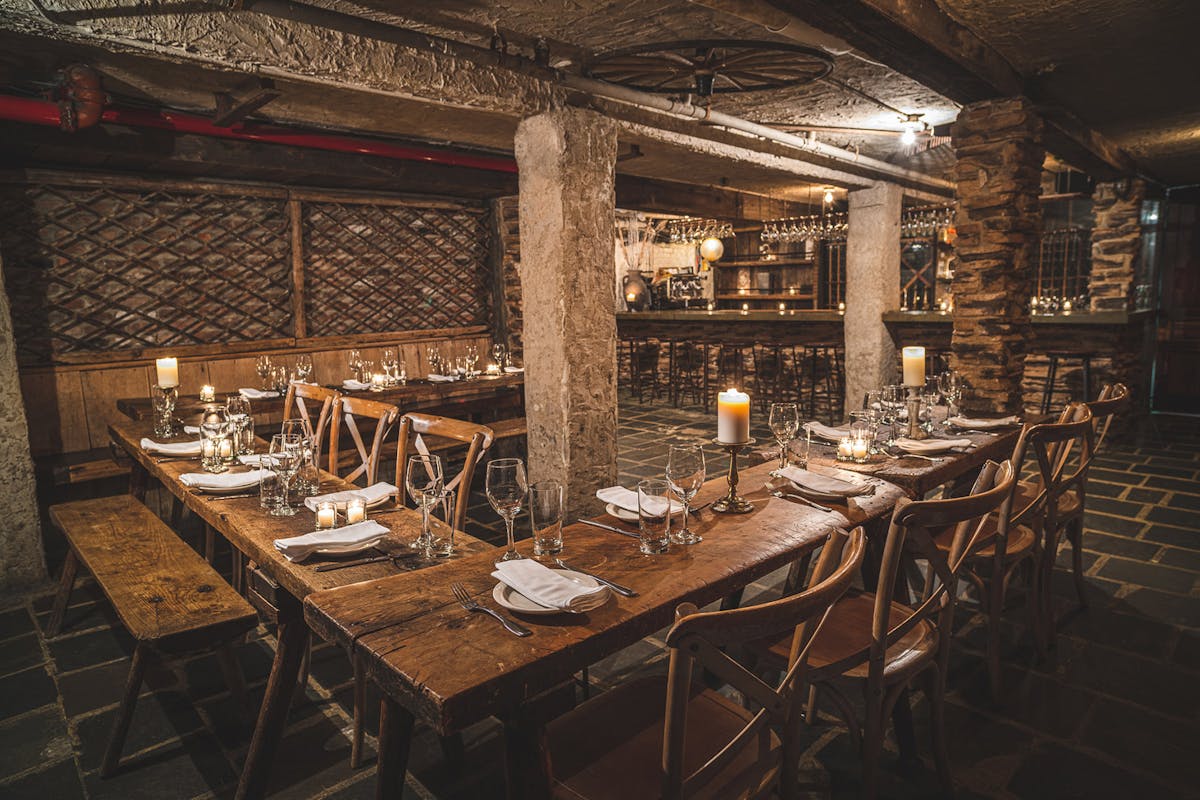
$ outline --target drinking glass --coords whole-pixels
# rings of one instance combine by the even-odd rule
[[[671,534],[671,541],[684,546],[701,542],[703,537],[690,531],[688,527],[690,504],[704,482],[706,474],[705,460],[702,447],[698,443],[670,444],[665,476],[670,488],[681,500],[683,504],[682,528]]]
[[[300,443],[300,460],[293,489],[297,499],[314,496],[319,493],[320,483],[319,456],[315,441],[311,434],[311,428],[308,422],[300,418],[292,418],[281,422],[281,434],[298,436]]]
[[[296,357],[295,372],[297,380],[304,382],[308,382],[313,375],[314,365],[310,354],[301,354]]]
[[[390,348],[387,348],[382,351],[380,362],[381,369],[386,377],[386,382],[390,384],[394,383],[396,378],[395,373],[394,375],[397,362],[396,351]]]
[[[260,455],[259,464],[261,478],[259,486],[260,492],[260,508],[271,512],[283,501],[282,486],[276,468],[275,460],[269,455]]]
[[[359,364],[358,380],[362,383],[370,384],[372,381],[374,362],[371,360],[361,360]]]
[[[455,358],[455,371],[460,380],[469,377],[469,363],[466,356],[459,356]]]
[[[441,499],[444,489],[442,465],[440,457],[436,455],[415,455],[410,458],[406,469],[405,482],[409,495],[422,511],[422,533],[412,544],[413,549],[421,549],[427,558],[432,557],[432,539],[430,527],[430,508]]]
[[[215,419],[203,421],[200,426],[201,448],[201,466],[207,472],[218,474],[227,471],[228,467],[226,463],[227,456],[232,450],[232,445],[228,437],[228,425],[214,414]]]
[[[932,433],[935,425],[935,409],[938,403],[940,393],[937,378],[930,378],[926,382],[921,392],[922,410],[922,427],[928,433]]]
[[[500,343],[495,343],[492,348],[492,352],[493,358],[498,367],[503,370],[506,353],[506,348],[504,344]]]
[[[434,515],[431,524],[431,536],[430,549],[434,557],[442,558],[452,556],[454,547],[454,515],[456,492],[453,490],[445,490],[441,495],[438,502],[433,505]],[[441,508],[441,519],[438,518],[437,509]]]
[[[225,403],[224,416],[229,426],[234,445],[235,454],[240,455],[252,452],[252,439],[245,436],[245,428],[251,424],[251,410],[249,400],[239,395],[228,395]]]
[[[281,364],[272,368],[271,375],[271,384],[270,388],[282,395],[286,393],[289,382],[289,373],[286,365]]]
[[[257,374],[260,379],[260,389],[267,390],[271,389],[271,383],[272,371],[274,366],[269,356],[265,355],[260,355],[256,361],[256,370]]]
[[[479,359],[478,348],[474,345],[468,345],[465,350],[468,369],[468,376],[471,377],[478,375],[478,365]]]
[[[534,483],[529,486],[529,505],[533,543],[533,551],[536,556],[556,555],[563,550],[562,528],[564,516],[564,488],[560,480],[548,479]]]
[[[514,535],[514,520],[524,505],[528,488],[524,463],[520,458],[506,458],[492,461],[488,465],[485,486],[486,495],[493,508],[505,520],[507,537],[507,550],[499,560],[503,561],[521,559],[520,554],[515,550]]]
[[[350,372],[352,378],[357,379],[360,371],[361,356],[360,351],[356,349],[351,349],[348,354],[347,361]]]
[[[947,413],[948,418],[958,416],[958,403],[961,398],[964,386],[961,376],[953,370],[949,370],[938,376],[938,388],[942,396],[946,398],[948,408]]]
[[[899,419],[899,415],[905,404],[905,396],[904,387],[899,385],[888,385],[881,390],[880,399],[883,415],[883,422],[889,425],[889,437],[887,442],[889,446],[894,445],[896,440],[896,424]]]
[[[796,437],[800,424],[799,410],[797,403],[772,403],[769,412],[769,426],[780,448],[780,461],[779,468],[782,469],[787,466],[788,448],[791,441]]]
[[[666,480],[648,479],[638,482],[638,491],[640,551],[645,554],[651,555],[663,553],[668,549],[670,538],[670,505],[671,489]]]
[[[301,459],[301,448],[300,437],[294,434],[274,434],[270,445],[269,454],[274,465],[274,470],[279,477],[281,499],[279,503],[270,513],[274,516],[293,516],[297,511],[289,503],[290,484],[300,465]]]

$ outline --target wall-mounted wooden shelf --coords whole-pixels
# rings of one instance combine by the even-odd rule
[[[815,263],[813,259],[802,259],[782,257],[777,259],[768,261],[758,260],[746,260],[738,261],[718,262],[714,265],[718,267],[729,268],[762,267],[787,266],[811,266]]]
[[[812,293],[797,294],[783,293],[766,293],[750,292],[745,294],[737,293],[718,293],[715,297],[719,300],[741,300],[745,301],[762,300],[794,300],[798,301],[807,300],[811,300],[816,296]]]

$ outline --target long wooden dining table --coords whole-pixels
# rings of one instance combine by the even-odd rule
[[[455,533],[456,556],[432,561],[409,558],[319,572],[314,567],[342,559],[315,556],[301,562],[288,561],[273,545],[274,540],[309,533],[314,529],[314,514],[302,508],[294,517],[275,517],[260,508],[258,496],[226,498],[196,491],[180,482],[181,474],[200,471],[198,459],[180,459],[151,454],[141,444],[142,438],[156,439],[149,420],[120,420],[108,425],[112,442],[132,458],[130,492],[142,500],[153,478],[207,525],[226,538],[254,567],[247,567],[246,594],[255,606],[278,623],[277,649],[237,790],[237,798],[261,798],[265,793],[270,766],[284,731],[286,717],[310,634],[302,613],[301,601],[311,593],[440,566],[477,555],[489,557],[496,548],[461,531]],[[369,512],[371,518],[390,530],[381,547],[388,550],[403,548],[419,536],[421,523],[420,514],[391,501]],[[358,488],[326,472],[321,473],[321,493]],[[195,437],[178,437],[172,441],[185,441]],[[260,440],[258,450],[266,448]]]

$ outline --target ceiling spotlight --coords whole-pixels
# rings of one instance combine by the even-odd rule
[[[909,147],[916,143],[917,133],[924,129],[924,123],[921,122],[921,114],[908,114],[902,121],[902,130],[900,141],[904,146]]]
[[[834,203],[834,196],[832,188],[827,188],[824,189],[823,201],[826,205]]]

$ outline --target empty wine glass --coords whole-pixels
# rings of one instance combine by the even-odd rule
[[[506,348],[504,344],[497,342],[492,346],[492,355],[494,360],[498,367],[502,370],[505,365],[506,353]]]
[[[690,503],[704,483],[706,472],[705,461],[702,447],[697,443],[670,444],[666,472],[666,480],[671,489],[683,502],[683,515],[681,529],[671,532],[671,540],[677,544],[688,545],[702,541],[702,537],[688,530]]]
[[[881,390],[880,397],[884,423],[889,425],[889,437],[887,442],[888,446],[894,446],[896,439],[896,424],[900,417],[900,412],[905,404],[905,394],[904,387],[899,385],[888,385]]]
[[[272,368],[271,375],[271,384],[270,388],[282,395],[287,391],[290,378],[289,372],[286,365],[280,364]]]
[[[946,398],[948,408],[946,417],[951,418],[958,415],[958,403],[961,398],[964,386],[961,376],[953,370],[949,370],[938,376],[938,389],[942,396]]]
[[[297,380],[304,382],[308,382],[312,375],[314,367],[311,355],[306,353],[296,356],[295,372]]]
[[[256,361],[256,370],[257,374],[260,379],[260,387],[263,391],[272,389],[271,381],[273,366],[272,362],[269,356],[265,355],[260,355]]]
[[[769,426],[780,448],[780,458],[779,469],[787,467],[787,453],[790,442],[796,437],[800,424],[799,410],[797,403],[772,403],[769,413]]]
[[[359,374],[361,361],[362,361],[360,351],[356,349],[349,350],[349,353],[347,359],[349,369],[352,378],[357,379]]]
[[[422,531],[417,540],[412,543],[411,548],[423,550],[426,558],[433,557],[429,513],[431,507],[442,499],[444,484],[441,458],[436,455],[413,455],[407,465],[405,480],[409,495],[422,511]]]
[[[493,508],[505,520],[507,537],[507,550],[499,560],[505,561],[523,558],[515,549],[514,536],[514,521],[524,505],[528,486],[523,461],[517,457],[493,460],[488,465],[485,486],[486,495]]]
[[[385,348],[382,352],[380,362],[380,366],[386,378],[386,381],[390,384],[395,382],[396,378],[395,372],[397,364],[397,358],[395,349],[389,348]]]

